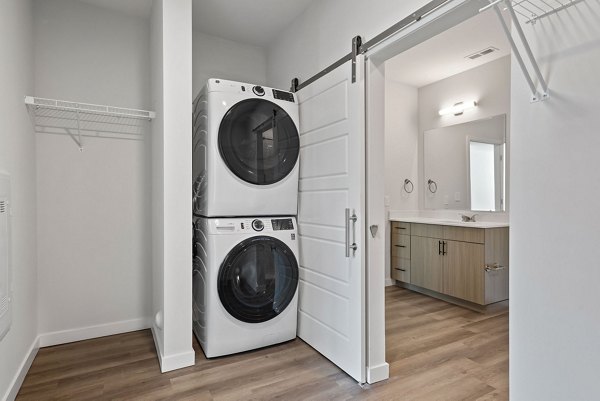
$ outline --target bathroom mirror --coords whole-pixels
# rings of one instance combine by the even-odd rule
[[[506,119],[505,114],[493,117],[424,131],[424,197],[426,209],[448,209],[501,212],[505,210],[506,154]]]

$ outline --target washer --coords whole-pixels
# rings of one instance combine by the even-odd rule
[[[219,79],[210,79],[194,101],[193,128],[193,210],[196,216],[213,217],[289,215],[297,215],[298,176],[299,162],[298,105],[294,94],[267,87]]]
[[[298,282],[299,278],[296,221],[295,217],[235,218],[200,218],[194,221],[193,315],[193,330],[205,354],[209,358],[246,351],[291,340],[296,337],[297,317]]]

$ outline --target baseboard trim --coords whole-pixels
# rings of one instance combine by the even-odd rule
[[[372,367],[368,367],[367,372],[367,383],[372,384],[385,380],[389,378],[389,363],[385,363]]]
[[[163,373],[187,367],[195,365],[195,353],[192,348],[192,350],[185,352],[168,356],[162,355],[161,362],[161,372]]]
[[[159,341],[157,334],[158,328],[153,324],[151,328],[161,371],[163,373],[183,368],[195,365],[195,353],[193,349],[182,353],[165,356],[161,346],[161,341]]]
[[[392,280],[394,279],[388,277],[388,278],[385,279],[385,285],[386,287],[389,286],[395,285],[395,280]]]
[[[500,301],[492,304],[482,305],[450,296],[443,294],[407,283],[405,283],[398,281],[397,284],[400,287],[432,297],[477,312],[481,313],[494,312],[508,308],[508,300]]]
[[[35,338],[26,355],[7,390],[6,394],[4,396],[3,400],[8,401],[14,401],[29,370],[35,358],[39,349],[39,336]]]
[[[151,318],[140,318],[129,320],[109,323],[100,325],[84,327],[60,331],[45,333],[39,335],[39,346],[40,348],[63,344],[106,336],[146,329],[151,327]]]

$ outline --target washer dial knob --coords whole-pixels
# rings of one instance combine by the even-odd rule
[[[253,91],[256,95],[260,96],[264,96],[265,95],[265,91],[263,87],[259,86],[255,86],[253,87]]]
[[[257,219],[254,219],[252,223],[252,228],[256,231],[262,231],[264,228],[264,224],[261,220]]]

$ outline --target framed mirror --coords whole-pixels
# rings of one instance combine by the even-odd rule
[[[506,177],[506,115],[492,117],[430,130],[424,132],[424,200],[426,209],[447,209],[500,212],[505,211]]]

